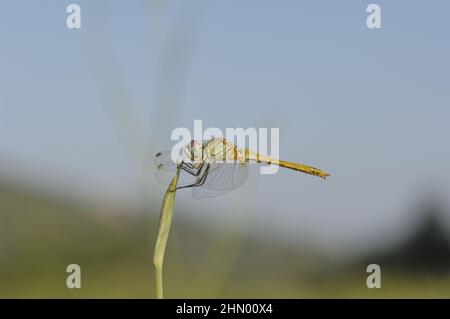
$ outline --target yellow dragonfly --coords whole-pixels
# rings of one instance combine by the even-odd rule
[[[307,174],[316,176],[326,179],[329,175],[328,173],[313,167],[301,164],[277,159],[252,151],[247,148],[242,149],[238,149],[236,145],[223,138],[215,138],[201,143],[197,141],[193,140],[184,147],[182,159],[178,163],[173,161],[171,157],[171,151],[161,152],[157,153],[155,158],[156,172],[156,177],[159,182],[166,185],[169,184],[173,177],[179,164],[184,174],[180,174],[177,189],[192,188],[192,196],[197,199],[221,196],[229,192],[242,185],[246,180],[248,176],[248,163],[273,164]]]

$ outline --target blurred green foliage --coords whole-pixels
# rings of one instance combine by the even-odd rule
[[[155,292],[152,262],[154,243],[157,232],[159,205],[155,204],[148,212],[126,212],[111,208],[100,208],[38,194],[0,183],[0,297],[43,298],[51,297],[66,298],[155,298]],[[164,276],[166,297],[194,298],[199,297],[307,298],[352,297],[362,298],[421,297],[450,297],[450,272],[431,273],[414,271],[403,265],[398,267],[382,266],[382,289],[370,289],[366,287],[366,259],[356,260],[338,260],[318,254],[312,247],[293,246],[274,240],[263,234],[257,238],[229,231],[218,234],[210,233],[191,223],[189,219],[176,213],[166,254]],[[66,266],[73,263],[80,264],[82,271],[82,289],[67,289],[66,284]],[[183,212],[184,216],[189,216],[189,212]]]

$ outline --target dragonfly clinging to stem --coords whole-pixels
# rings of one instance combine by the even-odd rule
[[[193,189],[192,194],[194,198],[203,198],[219,196],[225,194],[242,185],[248,177],[248,163],[273,164],[307,174],[316,176],[326,179],[329,175],[328,173],[313,167],[301,164],[277,159],[252,151],[247,148],[240,149],[234,144],[223,138],[215,138],[202,143],[193,140],[183,148],[183,156],[180,162],[174,162],[171,157],[171,151],[161,152],[156,154],[155,162],[157,170],[156,175],[158,181],[164,184],[169,184],[178,165],[180,165],[183,172],[180,176],[177,189],[189,188]]]

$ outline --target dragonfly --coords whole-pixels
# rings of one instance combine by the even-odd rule
[[[317,168],[298,163],[281,160],[255,152],[247,148],[240,149],[234,144],[223,138],[214,138],[201,143],[200,141],[193,140],[183,147],[183,154],[180,160],[176,162],[172,161],[171,151],[160,152],[155,155],[156,176],[157,180],[163,184],[168,185],[172,179],[178,167],[180,167],[182,174],[180,174],[177,189],[192,188],[192,197],[198,199],[222,196],[243,185],[248,176],[248,164],[253,163],[265,164],[268,165],[273,164],[285,168],[326,179],[330,174]]]

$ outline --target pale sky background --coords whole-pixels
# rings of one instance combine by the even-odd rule
[[[330,250],[361,249],[389,242],[402,234],[415,219],[414,210],[426,192],[438,193],[449,208],[450,170],[449,126],[450,110],[450,45],[448,38],[450,27],[450,2],[446,1],[178,1],[28,1],[3,1],[0,5],[0,175],[55,193],[98,201],[108,201],[141,207],[150,203],[158,209],[148,214],[157,214],[164,189],[153,178],[152,156],[157,150],[171,149],[170,132],[178,125],[192,129],[194,119],[202,119],[205,127],[280,127],[280,157],[313,165],[332,173],[328,181],[281,170],[278,175],[259,175],[254,168],[246,185],[225,197],[201,201],[191,199],[188,192],[178,194],[177,207],[190,207],[194,214],[182,217],[209,224],[251,222],[245,227],[251,231],[271,232],[294,240],[307,239]],[[82,9],[82,29],[67,30],[65,8],[70,3],[79,3]],[[382,30],[369,30],[366,26],[366,6],[377,2],[382,8]]]

